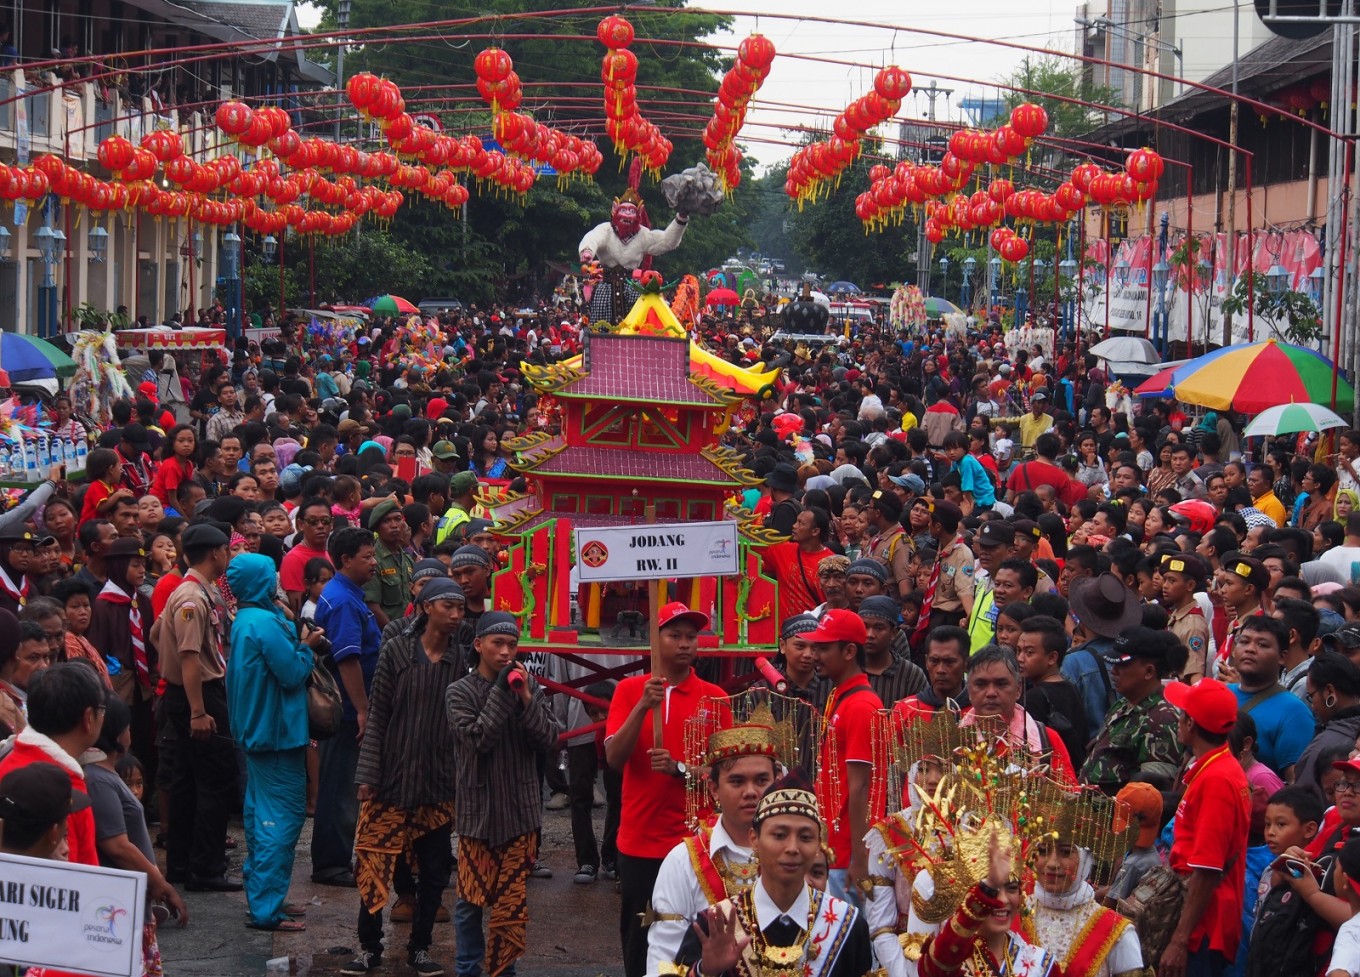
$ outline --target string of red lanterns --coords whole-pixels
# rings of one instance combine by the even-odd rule
[[[665,166],[674,146],[656,126],[645,119],[637,103],[635,83],[638,66],[637,58],[629,49],[634,37],[633,26],[620,15],[611,15],[602,19],[597,26],[597,37],[606,49],[601,66],[601,77],[604,87],[605,130],[619,155],[636,154],[643,160],[644,167],[656,177]]]
[[[706,125],[702,138],[709,167],[717,174],[725,192],[740,184],[743,154],[733,144],[744,124],[749,103],[767,77],[776,54],[773,42],[757,32],[741,42],[732,67],[725,74],[718,91],[713,116]]]
[[[854,100],[835,118],[832,136],[804,147],[793,154],[785,187],[786,195],[797,201],[800,209],[807,200],[815,201],[834,184],[838,186],[840,174],[859,156],[861,138],[872,129],[896,114],[902,101],[911,91],[911,78],[907,72],[896,66],[888,66],[876,74],[873,90]]]

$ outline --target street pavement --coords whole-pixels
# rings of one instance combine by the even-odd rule
[[[187,929],[161,928],[159,939],[166,977],[261,977],[269,960],[290,956],[291,975],[333,975],[359,951],[355,933],[358,901],[356,890],[315,885],[310,882],[310,819],[298,844],[290,901],[307,904],[306,932],[295,934],[261,932],[245,926],[245,895],[183,893],[191,917]],[[517,966],[518,977],[614,977],[623,973],[619,960],[618,893],[614,882],[598,881],[586,887],[572,883],[576,868],[568,811],[544,811],[543,859],[554,871],[553,880],[529,879],[528,950]],[[406,964],[405,944],[409,925],[388,924],[382,977],[414,974]],[[454,930],[450,922],[436,924],[432,954],[451,977],[454,973]],[[244,840],[238,821],[230,828],[238,846],[232,854],[232,872],[238,875]],[[443,903],[452,912],[454,901],[452,879]],[[595,809],[597,838],[602,824],[603,809]]]

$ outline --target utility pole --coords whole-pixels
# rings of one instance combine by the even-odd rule
[[[1231,86],[1232,101],[1230,106],[1228,168],[1227,176],[1226,225],[1226,254],[1225,258],[1229,288],[1234,287],[1236,251],[1235,240],[1235,199],[1237,180],[1237,151],[1239,104],[1237,99],[1238,91],[1239,33],[1239,8],[1242,0],[1233,0],[1233,52]],[[1232,315],[1224,310],[1222,346],[1232,345]],[[1249,251],[1247,273],[1252,273],[1252,265]]]
[[[932,266],[932,248],[925,235],[925,222],[923,218],[918,222],[917,235],[917,285],[923,296],[929,294],[930,270]],[[913,88],[913,94],[924,95],[928,100],[927,120],[933,124],[936,120],[936,101],[941,95],[946,98],[953,93],[952,89],[942,88],[932,79],[930,86]]]

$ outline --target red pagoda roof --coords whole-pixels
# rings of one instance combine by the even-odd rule
[[[576,446],[565,448],[530,469],[535,476],[563,475],[595,478],[628,479],[650,482],[694,482],[730,486],[742,484],[704,456],[697,454],[661,454],[657,452],[613,447]]]
[[[725,404],[724,400],[702,389],[690,380],[689,339],[654,336],[609,335],[588,335],[582,367],[588,375],[563,386],[556,394],[562,397],[583,397],[608,400],[690,405],[709,407]]]

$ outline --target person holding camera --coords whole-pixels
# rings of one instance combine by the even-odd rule
[[[247,853],[243,868],[249,927],[290,932],[305,928],[290,916],[286,903],[298,840],[306,815],[306,753],[310,737],[306,683],[314,665],[314,652],[325,654],[329,643],[321,630],[304,624],[301,642],[289,621],[274,602],[278,579],[272,559],[261,554],[241,553],[226,566],[225,577],[239,604],[231,632],[226,687],[232,732],[245,754],[247,774],[243,808]],[[192,562],[197,552],[189,535],[212,527],[191,527],[185,531],[185,550]],[[223,727],[217,740],[232,745]],[[214,551],[226,553],[226,543]],[[192,583],[192,575],[180,589]],[[219,829],[218,844],[225,835]]]

